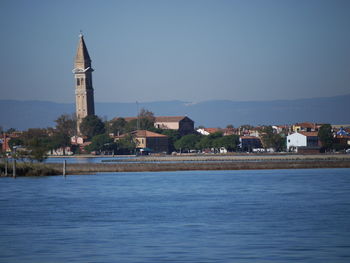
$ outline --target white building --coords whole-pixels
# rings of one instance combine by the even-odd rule
[[[316,132],[296,132],[287,136],[287,147],[288,151],[293,151],[298,152],[298,148],[302,147],[306,147],[310,148],[319,146],[318,137],[318,133]]]
[[[51,151],[47,152],[47,155],[52,156],[66,156],[66,155],[70,156],[74,154],[71,150],[71,147],[63,147],[53,150],[49,150]]]

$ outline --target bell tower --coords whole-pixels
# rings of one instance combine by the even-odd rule
[[[75,60],[73,72],[75,79],[75,86],[76,106],[77,128],[77,134],[80,135],[80,125],[83,119],[87,116],[93,115],[95,114],[94,107],[94,90],[92,84],[92,72],[94,71],[91,66],[91,60],[87,49],[85,44],[84,37],[81,33],[79,36],[79,41]]]

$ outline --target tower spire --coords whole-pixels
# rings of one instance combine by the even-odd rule
[[[80,135],[80,125],[83,119],[88,116],[95,114],[94,109],[94,90],[92,84],[92,72],[94,71],[91,67],[91,60],[83,37],[82,32],[80,32],[79,39],[75,61],[74,66],[73,72],[75,77],[75,85],[76,105],[77,127],[77,134]]]
[[[75,68],[82,69],[84,70],[91,66],[91,60],[85,43],[83,33],[82,35],[82,31],[80,31],[79,38],[78,46],[75,61]]]

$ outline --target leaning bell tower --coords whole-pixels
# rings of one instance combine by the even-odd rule
[[[94,115],[94,92],[92,84],[92,72],[94,71],[91,66],[91,60],[87,49],[84,41],[84,37],[81,33],[79,36],[79,41],[75,61],[74,66],[73,73],[75,77],[75,88],[76,106],[77,128],[77,134],[80,135],[80,125],[83,119],[87,116]]]

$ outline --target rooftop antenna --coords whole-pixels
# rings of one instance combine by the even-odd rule
[[[137,111],[137,130],[141,129],[140,128],[139,119],[139,106],[138,101],[136,101]]]

